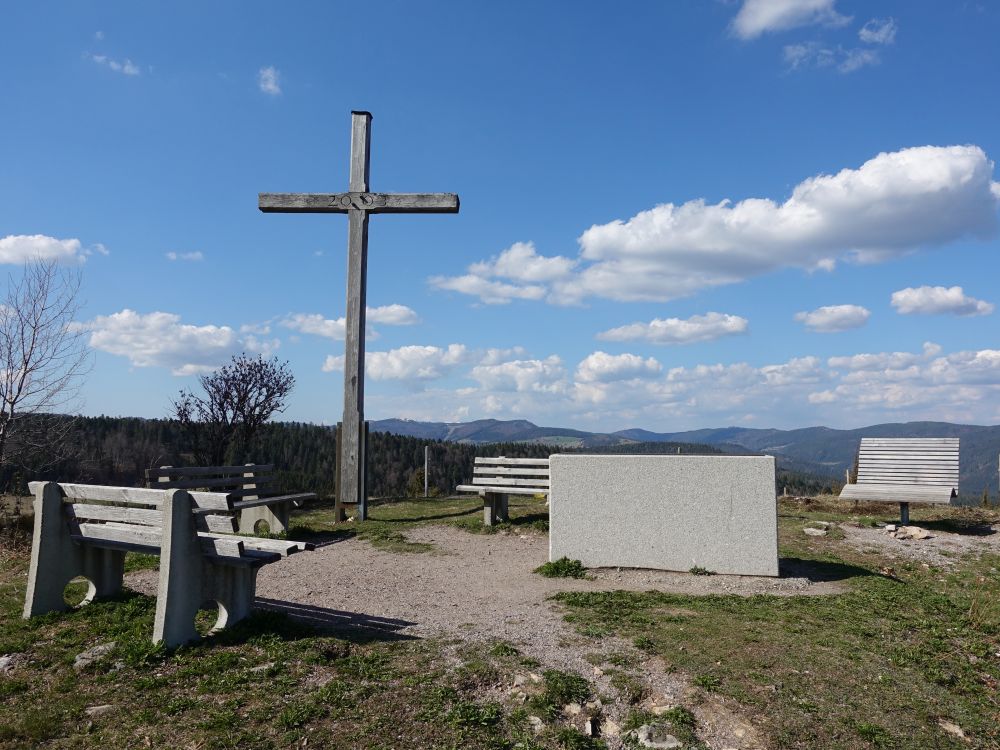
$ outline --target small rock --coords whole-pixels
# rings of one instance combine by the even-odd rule
[[[886,524],[884,527],[885,532],[890,533],[897,531],[897,525],[893,524]]]
[[[519,674],[514,677],[513,686],[515,687],[519,687],[523,685],[527,682],[528,677],[522,674]]]
[[[592,701],[588,701],[585,705],[585,708],[593,712],[598,712],[602,710],[603,704],[601,700],[598,698]]]
[[[21,654],[15,654],[7,654],[0,656],[0,674],[9,674],[17,665],[20,660]]]
[[[113,706],[109,704],[103,704],[101,705],[96,705],[88,707],[84,711],[87,716],[91,718],[98,718],[112,711],[113,710]]]
[[[574,716],[580,714],[582,710],[582,708],[579,703],[572,703],[566,704],[563,708],[563,713],[569,716]]]
[[[956,724],[950,721],[943,719],[939,719],[938,724],[944,731],[956,737],[963,739],[967,739],[963,730]]]
[[[73,666],[74,670],[79,671],[83,670],[107,655],[117,646],[116,642],[107,642],[109,643],[100,644],[77,655],[75,658]]]
[[[675,748],[681,748],[684,744],[674,736],[666,732],[665,727],[647,724],[639,727],[635,732],[636,739],[641,747],[653,748],[655,750],[671,750]]]
[[[919,527],[911,526],[900,527],[899,531],[905,533],[910,538],[920,540],[926,539],[932,536],[929,532]]]
[[[674,708],[674,704],[670,703],[666,703],[664,704],[658,704],[650,706],[650,712],[658,716],[662,715]]]
[[[532,715],[528,715],[527,720],[533,731],[535,735],[540,734],[544,729],[544,723],[540,717]]]
[[[266,672],[270,669],[275,666],[275,662],[272,661],[253,667],[248,670],[251,674],[252,673],[258,674]]]
[[[825,536],[829,533],[827,530],[818,528],[810,527],[804,527],[803,532],[808,535],[817,537],[821,536]]]
[[[528,677],[532,683],[538,683],[542,682],[542,676],[535,673],[528,673]]]
[[[517,703],[524,704],[527,702],[527,694],[522,691],[517,691],[514,695],[514,699]]]
[[[620,735],[620,725],[609,719],[603,722],[601,729],[602,736],[609,737],[616,737]]]
[[[604,670],[599,667],[595,666],[593,669],[593,674],[596,676],[603,676],[604,674]]]

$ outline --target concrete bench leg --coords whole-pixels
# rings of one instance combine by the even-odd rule
[[[286,502],[268,506],[260,506],[244,509],[240,512],[239,525],[239,533],[252,535],[257,533],[256,526],[258,522],[263,521],[267,522],[271,535],[288,531],[291,502]]]
[[[220,630],[236,623],[250,615],[255,597],[257,569],[246,566],[236,566],[220,564],[213,561],[205,561],[205,573],[203,593],[203,601],[216,601],[220,609],[218,617],[212,631]]]
[[[193,522],[191,496],[186,492],[178,489],[162,505],[163,523],[160,572],[153,640],[173,647],[200,640],[201,636],[195,626],[195,618],[202,604],[213,601],[218,602],[219,614],[213,630],[221,629],[246,617],[251,613],[255,592],[257,569],[242,565],[230,565],[204,558]]]
[[[195,626],[195,618],[203,600],[203,557],[193,522],[191,496],[182,489],[170,494],[161,506],[163,521],[160,556],[159,584],[157,594],[153,641],[157,643],[162,642],[169,648],[199,640],[200,636]]]
[[[483,495],[484,503],[484,526],[492,526],[499,522],[506,522],[509,520],[508,513],[508,495],[504,494],[487,492]]]
[[[65,586],[75,577],[82,576],[88,580],[89,590],[84,602],[88,602],[97,597],[114,595],[121,590],[125,553],[82,546],[73,542],[63,511],[63,495],[57,483],[49,482],[44,485],[34,499],[34,527],[29,577],[23,614],[25,619],[52,611],[63,611],[69,608],[64,599]]]

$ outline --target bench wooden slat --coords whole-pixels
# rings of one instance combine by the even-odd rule
[[[455,488],[457,491],[468,492],[475,492],[481,494],[491,492],[500,494],[547,495],[550,490],[541,488],[525,488],[509,486],[491,486],[469,485],[461,485]]]
[[[528,487],[533,486],[547,489],[549,486],[549,479],[527,479],[500,477],[483,477],[475,476],[473,479],[473,485],[490,484],[501,486],[519,486]]]
[[[238,510],[265,505],[270,505],[283,502],[290,502],[294,504],[300,504],[308,500],[316,499],[317,495],[314,493],[297,493],[288,495],[259,497],[255,499],[237,501],[233,503],[233,509]]]
[[[273,471],[274,464],[251,464],[253,465],[230,466],[188,467],[161,467],[145,469],[147,479],[154,479],[160,476],[201,476],[221,474],[240,474],[247,473],[250,468],[257,474],[261,474]]]
[[[549,459],[515,458],[507,458],[501,457],[497,458],[481,457],[475,457],[474,463],[478,465],[499,465],[503,466],[530,465],[540,465],[549,466]]]
[[[76,535],[87,540],[105,540],[160,547],[162,534],[161,530],[137,525],[110,522],[102,524],[81,523],[77,526]],[[201,545],[203,552],[221,557],[240,557],[244,551],[242,539],[229,539],[199,534]]]
[[[157,487],[176,489],[188,489],[221,487],[242,488],[246,485],[255,485],[268,484],[276,481],[274,477],[265,476],[261,477],[256,475],[252,477],[206,477],[198,479],[167,479],[161,478],[154,481]]]
[[[156,507],[161,505],[168,490],[108,486],[71,483],[59,483],[66,500],[91,500],[123,503]],[[231,510],[230,499],[226,493],[198,492],[190,492],[195,507],[204,510]]]
[[[112,521],[154,527],[162,527],[162,512],[154,509],[107,505],[97,505],[81,503],[66,504],[65,511],[68,518],[76,520],[91,520]]]
[[[857,500],[899,502],[923,502],[947,504],[951,502],[953,493],[951,488],[943,487],[936,489],[932,487],[917,488],[905,485],[881,485],[847,484],[840,495],[840,499]]]
[[[528,468],[487,467],[485,466],[474,466],[474,474],[502,476],[511,475],[534,476],[541,476],[548,477],[549,473],[548,467],[541,467],[536,469]]]

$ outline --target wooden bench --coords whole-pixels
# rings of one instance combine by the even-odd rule
[[[268,533],[275,534],[287,531],[291,509],[317,497],[314,493],[301,493],[280,495],[267,488],[276,482],[273,464],[246,464],[235,466],[186,467],[163,466],[146,470],[146,482],[148,487],[158,489],[164,488],[195,489],[210,491],[224,491],[238,500],[232,506],[239,514],[239,532],[245,534],[259,533],[261,521],[268,523]]]
[[[476,492],[484,499],[484,525],[491,526],[498,521],[508,521],[508,494],[541,495],[548,497],[550,487],[548,458],[507,458],[502,456],[493,458],[483,457],[475,457],[473,484],[456,486],[457,492]]]
[[[64,589],[74,577],[86,577],[90,587],[83,603],[121,591],[126,551],[159,555],[160,561],[153,640],[171,647],[200,639],[194,620],[203,603],[217,602],[219,614],[213,630],[223,628],[249,616],[255,595],[257,569],[295,552],[313,549],[312,544],[235,535],[234,498],[226,493],[134,488],[35,481],[29,485],[34,496],[34,528],[29,578],[23,615],[25,619],[48,612],[65,610]]]
[[[909,502],[916,502],[947,504],[957,497],[959,478],[959,438],[862,438],[859,449],[856,481],[845,485],[840,495],[841,499],[864,501],[899,502],[902,523],[909,524]]]

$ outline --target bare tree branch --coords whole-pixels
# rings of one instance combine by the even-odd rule
[[[9,275],[7,295],[0,308],[0,462],[38,469],[62,460],[73,421],[60,415],[73,411],[78,404],[80,389],[91,362],[84,329],[74,322],[79,308],[78,297],[81,279],[79,271],[60,267],[56,261],[36,259],[26,262],[19,277]]]
[[[233,357],[232,362],[209,375],[198,378],[205,395],[196,395],[190,391],[182,390],[172,405],[173,416],[180,422],[197,461],[204,465],[224,465],[228,460],[243,461],[258,429],[275,414],[284,411],[286,398],[294,387],[295,377],[287,368],[287,362],[281,363],[275,358],[266,361],[261,355],[254,359],[241,354]]]

